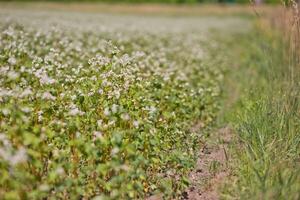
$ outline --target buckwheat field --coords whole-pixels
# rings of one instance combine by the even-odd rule
[[[220,85],[223,76],[221,68],[206,61],[209,56],[205,49],[217,45],[210,41],[207,32],[211,28],[224,30],[224,24],[213,18],[206,19],[159,17],[117,16],[70,13],[65,14],[46,12],[33,13],[21,11],[14,13],[2,10],[0,17],[0,102],[0,126],[0,173],[0,194],[7,198],[38,199],[46,197],[50,199],[67,198],[75,199],[80,197],[133,198],[142,197],[153,191],[162,191],[170,195],[174,191],[180,191],[187,183],[186,176],[194,161],[194,155],[199,135],[192,128],[196,118],[204,128],[215,116],[218,105],[216,100],[220,94]],[[228,19],[225,26],[237,27],[239,20]]]
[[[185,4],[116,4],[72,2],[65,3],[37,2],[0,2],[0,200],[89,200],[115,200],[140,199],[151,200],[174,199],[209,199],[299,199],[300,195],[300,138],[299,47],[299,11],[297,2],[288,0],[285,8],[261,5],[256,8],[244,5],[227,5]]]

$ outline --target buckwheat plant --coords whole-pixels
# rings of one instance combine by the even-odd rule
[[[212,121],[218,109],[217,99],[220,93],[220,84],[223,76],[221,68],[205,61],[207,56],[206,47],[209,42],[205,33],[210,28],[223,27],[214,18],[205,25],[200,19],[188,18],[122,16],[70,13],[33,12],[2,10],[0,16],[0,181],[0,196],[4,199],[141,199],[156,192],[163,193],[167,198],[183,190],[188,184],[185,177],[192,166],[200,135],[191,128],[197,119],[207,126]],[[237,23],[231,19],[232,28]]]

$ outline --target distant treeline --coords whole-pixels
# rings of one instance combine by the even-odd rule
[[[179,4],[184,4],[203,3],[249,3],[253,1],[251,0],[0,0],[1,1],[7,2],[12,1],[21,1],[26,2],[24,1],[39,2],[47,1],[62,2],[95,2],[114,3],[165,3],[170,4],[168,3]],[[261,3],[280,3],[283,1],[281,0],[254,0],[254,2]]]

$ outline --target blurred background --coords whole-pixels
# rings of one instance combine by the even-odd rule
[[[173,4],[188,4],[207,3],[238,3],[247,4],[251,3],[260,4],[264,3],[271,4],[276,4],[284,2],[286,0],[17,0],[20,2],[44,2],[48,1],[57,2],[94,2],[113,3],[154,3]],[[15,0],[0,0],[0,1],[4,2],[8,2],[17,1]]]

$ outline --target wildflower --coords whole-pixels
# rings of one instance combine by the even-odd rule
[[[12,90],[9,90],[0,88],[0,97],[13,96],[14,94]]]
[[[119,148],[115,147],[111,150],[111,154],[114,155],[115,155],[119,152]]]
[[[57,98],[54,96],[49,92],[44,92],[42,95],[42,99],[45,100],[51,100],[53,101]]]
[[[43,111],[39,111],[37,112],[38,116],[38,122],[42,122],[43,118],[42,113],[43,115]]]
[[[52,84],[56,83],[56,80],[51,78],[46,74],[43,74],[40,78],[40,82],[42,85],[47,84]]]
[[[26,88],[19,96],[21,98],[29,96],[33,94],[32,90],[30,88]]]
[[[109,116],[110,115],[110,111],[109,108],[105,108],[104,110],[104,114],[105,116]]]
[[[119,99],[121,94],[120,95],[120,91],[118,90],[117,90],[114,92],[116,99]]]
[[[88,95],[89,97],[94,95],[94,91],[92,91],[88,93]]]
[[[62,98],[63,98],[67,95],[65,93],[61,93],[60,96]]]
[[[25,66],[21,66],[20,68],[20,72],[22,72],[22,73],[26,71],[26,70]]]
[[[93,140],[95,141],[97,139],[102,139],[103,137],[102,132],[98,131],[95,131],[93,134]]]
[[[114,126],[116,121],[114,120],[110,121],[109,121],[107,125],[106,126],[106,127],[110,127]]]
[[[56,80],[49,77],[46,72],[45,72],[40,69],[38,70],[33,74],[38,78],[39,78],[40,83],[43,85],[52,84],[56,83]]]
[[[22,147],[23,148],[18,149],[16,153],[10,157],[9,161],[11,165],[15,165],[19,163],[22,163],[27,161],[27,156],[26,149]]]
[[[69,111],[69,115],[73,116],[80,115],[80,116],[85,114],[84,113],[84,112],[79,110],[76,106],[71,107],[71,110]]]
[[[8,59],[8,63],[11,65],[16,65],[17,61],[15,57],[11,57]]]
[[[7,137],[4,133],[0,133],[0,140],[5,148],[11,148],[11,144]]]
[[[129,54],[126,54],[122,56],[119,61],[122,66],[125,66],[129,64],[131,60],[129,56],[127,55]]]
[[[50,190],[50,188],[48,184],[43,184],[38,187],[40,191],[42,191],[46,192]]]
[[[60,167],[58,167],[55,171],[56,174],[61,176],[65,174],[65,172],[64,168]]]
[[[81,134],[78,130],[76,133],[76,138],[80,138],[81,136]]]
[[[128,121],[130,118],[129,114],[125,113],[124,112],[121,116],[121,117],[124,121]]]
[[[54,158],[58,158],[60,154],[60,153],[59,149],[56,148],[52,150],[52,154]]]
[[[5,108],[4,109],[3,107],[2,112],[4,116],[8,116],[11,112],[9,109]]]
[[[103,94],[103,90],[101,89],[99,89],[98,92],[98,94],[101,94],[99,95]]]
[[[103,120],[97,120],[97,124],[99,128],[100,127],[102,126]]]
[[[78,97],[76,95],[72,95],[71,98],[73,101]]]
[[[31,108],[27,107],[22,107],[21,110],[25,113],[29,113],[33,110]]]
[[[109,58],[104,56],[99,55],[96,57],[97,61],[97,65],[102,66],[106,66],[110,63],[110,59]]]
[[[149,111],[150,114],[154,114],[156,112],[156,108],[154,106],[150,106]]]
[[[133,126],[136,128],[140,127],[139,126],[139,121],[135,120],[134,122],[133,120]]]
[[[7,75],[9,79],[14,80],[18,78],[19,77],[19,73],[14,71],[9,71]]]
[[[118,109],[118,105],[114,104],[113,103],[111,110],[113,114],[117,113]]]

